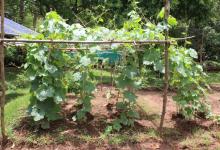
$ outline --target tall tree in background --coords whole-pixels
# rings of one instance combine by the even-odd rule
[[[24,15],[25,7],[24,4],[25,6],[24,2],[26,1],[22,0],[19,0],[19,11],[20,23],[23,23],[24,21]]]
[[[152,21],[156,21],[156,16],[163,6],[163,0],[6,0],[6,16],[31,28],[36,28],[39,19],[44,17],[47,12],[54,10],[58,12],[63,18],[67,19],[67,23],[75,23],[77,22],[82,24],[85,26],[93,26],[100,25],[105,26],[109,28],[118,28],[122,27],[125,20],[127,20],[127,14],[132,10],[136,10],[140,14],[142,18]],[[220,10],[220,0],[172,0],[171,5],[171,14],[179,20],[179,24],[177,28],[170,35],[178,37],[182,35],[182,32],[185,32],[189,35],[196,35],[196,37],[193,41],[193,47],[198,50],[202,50],[205,49],[207,59],[214,59],[218,60],[220,57],[216,49],[218,49],[219,34],[219,30]]]
[[[193,47],[197,50],[198,50],[200,56],[199,59],[200,63],[204,62],[203,61],[203,54],[205,42],[205,38],[206,34],[205,33],[204,28],[210,24],[214,15],[214,5],[216,1],[212,0],[192,0],[194,1],[186,0],[173,0],[172,14],[178,19],[180,23],[178,29],[174,31],[177,36],[180,36],[181,32],[185,32],[186,34],[195,35],[196,37],[193,41]]]

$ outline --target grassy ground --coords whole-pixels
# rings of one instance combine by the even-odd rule
[[[207,79],[208,83],[220,83],[220,72],[214,72],[212,73],[208,73],[208,78]]]
[[[30,96],[29,91],[29,84],[25,76],[23,71],[17,69],[11,68],[6,69],[6,77],[8,88],[6,98],[5,117],[7,130],[9,137],[15,141],[15,143],[26,143],[35,144],[39,146],[43,146],[43,145],[64,143],[66,141],[78,142],[83,143],[92,143],[98,145],[102,145],[107,140],[109,144],[115,146],[130,143],[136,143],[150,140],[154,142],[151,143],[157,149],[158,143],[162,143],[163,139],[169,140],[170,138],[173,143],[173,137],[178,139],[177,141],[181,147],[186,148],[196,148],[202,145],[203,146],[208,147],[213,144],[213,139],[220,139],[220,130],[205,130],[199,127],[195,127],[188,135],[183,138],[180,131],[167,129],[163,135],[159,135],[156,129],[151,128],[138,131],[136,129],[132,129],[118,133],[110,134],[107,138],[102,132],[97,136],[92,136],[87,133],[84,129],[79,129],[80,134],[76,136],[69,136],[65,133],[67,129],[64,125],[56,129],[51,132],[47,132],[43,134],[39,134],[31,131],[25,136],[18,136],[14,134],[14,127],[18,125],[23,117],[27,116],[26,112],[29,104],[29,100]],[[208,82],[213,83],[220,83],[220,73],[209,73]],[[102,71],[103,75],[102,80],[103,83],[111,83],[111,74],[106,71]],[[94,74],[98,80],[101,80],[101,72],[97,70],[94,70]],[[143,110],[147,112],[152,108],[144,104]],[[152,113],[158,114],[157,110]],[[157,123],[158,119],[156,116],[155,120]]]
[[[18,69],[12,68],[7,68],[6,71],[6,78],[7,88],[6,97],[5,114],[5,118],[7,130],[8,134],[12,136],[13,132],[13,129],[16,124],[18,124],[22,117],[26,116],[26,111],[29,104],[29,99],[30,95],[29,92],[29,87],[28,80],[27,82],[25,75],[24,77],[24,72]]]

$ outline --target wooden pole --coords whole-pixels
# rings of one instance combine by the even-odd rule
[[[4,145],[7,140],[5,128],[4,115],[5,96],[5,78],[4,61],[4,43],[2,40],[0,43],[0,77],[1,83],[0,81],[1,85],[0,93],[1,115],[1,126],[2,142],[2,146],[4,146]],[[1,0],[1,39],[4,39],[4,0]]]
[[[163,127],[166,112],[167,100],[168,99],[167,96],[169,84],[169,53],[168,51],[169,47],[169,43],[165,43],[164,50],[165,69],[164,85],[163,102],[161,118],[159,129],[161,131]],[[164,0],[165,4],[164,10],[165,8],[164,20],[166,25],[168,26],[168,18],[170,13],[170,0]],[[165,30],[165,40],[168,40],[169,38],[169,31],[168,27]]]
[[[147,40],[131,41],[132,40],[128,41],[115,40],[103,41],[80,41],[64,40],[39,40],[23,39],[0,39],[0,42],[2,42],[2,41],[6,43],[55,43],[60,44],[58,43],[71,44],[89,44],[87,45],[96,44],[111,44],[115,43],[118,44],[135,44],[133,43],[138,44],[160,44],[169,43],[172,41],[160,40]]]
[[[121,44],[134,44],[136,46],[147,44],[164,44],[166,43],[173,44],[173,42],[178,41],[182,41],[187,39],[191,39],[195,37],[196,36],[189,36],[191,37],[175,38],[168,40],[141,40],[137,41],[133,40],[123,41],[118,40],[102,41],[81,41],[63,40],[44,40],[20,39],[0,39],[0,42],[9,43],[21,44],[22,43],[53,43],[62,44],[60,43],[69,44],[85,44],[89,45],[94,44],[114,44],[112,43]]]

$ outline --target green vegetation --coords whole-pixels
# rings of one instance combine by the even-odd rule
[[[17,125],[19,124],[20,120],[24,117],[26,117],[26,114],[27,108],[30,102],[29,85],[29,84],[25,76],[23,71],[21,69],[11,68],[7,68],[6,71],[6,80],[8,89],[6,93],[6,97],[5,114],[5,119],[7,128],[7,132],[11,135],[13,134],[13,128]]]
[[[173,144],[184,148],[195,149],[203,147],[208,148],[220,139],[219,129],[214,130],[204,127],[197,120],[204,120],[220,122],[220,116],[212,113],[205,99],[207,92],[207,84],[220,83],[220,74],[216,72],[205,74],[202,67],[198,62],[203,63],[205,70],[218,70],[220,57],[220,27],[220,17],[219,13],[220,1],[208,0],[196,0],[192,1],[180,0],[173,0],[171,4],[171,14],[165,19],[165,9],[162,2],[155,0],[148,1],[144,0],[107,0],[103,1],[73,0],[54,1],[48,0],[41,1],[15,0],[7,0],[6,5],[6,16],[35,29],[40,34],[34,35],[23,35],[19,38],[38,40],[62,40],[85,41],[110,41],[114,40],[135,41],[131,43],[117,44],[76,44],[58,43],[54,44],[48,43],[29,43],[19,48],[8,45],[5,55],[5,62],[7,66],[24,66],[25,69],[6,68],[6,80],[7,86],[5,112],[5,118],[8,136],[17,144],[23,143],[27,144],[41,146],[64,143],[68,141],[78,145],[85,143],[97,146],[105,144],[119,147],[131,143],[146,142],[156,148],[165,143],[168,147]],[[141,90],[147,87],[163,88],[165,67],[164,55],[169,52],[168,60],[169,66],[169,84],[172,91],[168,97],[168,104],[171,108],[167,113],[173,121],[166,121],[166,127],[159,133],[156,128],[160,118],[161,108],[157,103],[160,97],[155,96],[147,99],[140,94]],[[92,114],[95,107],[92,102],[96,97],[100,84],[110,84],[115,86],[105,93],[100,92],[108,103],[103,105],[106,109],[109,118],[101,119]],[[114,52],[117,59],[117,64],[104,60],[100,62],[100,58],[106,58],[105,54],[98,54],[103,48]],[[142,45],[134,42],[141,40],[163,40],[168,38],[173,40],[171,44],[156,44]],[[68,110],[64,112],[65,102],[68,94],[74,101]],[[191,40],[179,41],[175,37],[190,36],[195,34],[195,38]],[[65,52],[71,47],[79,49],[75,52]],[[168,47],[164,53],[164,45]],[[179,114],[173,114],[176,110]],[[183,130],[186,125],[188,129]],[[170,102],[171,98],[175,102]],[[91,126],[91,122],[96,124]]]
[[[208,73],[207,83],[208,81],[208,83],[212,83],[217,84],[215,83],[220,83],[220,72],[215,72],[211,73]]]
[[[47,0],[34,1],[32,0],[5,0],[6,10],[6,16],[31,28],[37,29],[37,28],[42,22],[46,14],[51,10],[56,10],[62,17],[66,19],[69,24],[75,23],[79,23],[86,27],[104,26],[110,29],[122,28],[125,21],[126,22],[128,18],[127,14],[133,10],[137,11],[143,20],[148,20],[151,22],[155,22],[158,13],[163,6],[163,1],[153,0],[145,1],[147,0],[102,0],[94,0],[90,1],[86,0],[53,0],[55,1]],[[219,26],[220,22],[220,17],[219,13],[220,5],[220,0],[195,0],[191,1],[181,0],[172,0],[171,5],[171,14],[180,21],[171,33],[172,37],[180,37],[188,35],[196,35],[192,42],[192,47],[198,51],[205,52],[203,57],[205,60],[213,60],[219,62],[220,54],[219,46],[220,48],[220,30]]]
[[[72,121],[87,122],[87,115],[92,109],[91,101],[94,97],[94,93],[96,86],[95,78],[93,68],[97,63],[97,51],[100,51],[102,47],[99,45],[88,45],[88,51],[78,50],[73,57],[58,49],[68,47],[68,44],[58,44],[54,45],[48,44],[31,44],[27,46],[28,51],[27,56],[27,62],[25,66],[29,78],[31,82],[31,100],[29,113],[38,124],[43,128],[49,128],[49,123],[60,118],[61,104],[64,100],[67,92],[68,86],[73,87],[72,91],[77,97],[78,109],[76,115],[72,116]],[[148,67],[152,67],[153,71],[164,74],[163,46],[159,45],[142,46],[143,53],[141,57],[132,44],[113,44],[109,47],[117,52],[120,51],[122,57],[117,67],[117,75],[113,80],[121,96],[116,104],[116,108],[120,115],[112,121],[112,125],[107,129],[119,131],[125,126],[133,126],[135,119],[139,118],[139,114],[135,110],[137,96],[135,94],[135,90],[139,89],[142,81],[144,78],[140,75],[148,76],[148,72],[141,73]],[[45,19],[39,30],[41,34],[31,36],[27,34],[26,38],[35,39],[50,39],[87,40],[111,40],[112,38],[116,40],[163,40],[165,25],[163,21],[156,24],[149,22],[144,22],[136,12],[132,11],[128,14],[129,18],[121,29],[113,30],[104,27],[86,28],[79,24],[68,25],[65,20],[55,12],[52,11],[46,15]],[[177,89],[177,94],[174,99],[181,109],[181,113],[187,117],[191,118],[199,111],[203,112],[207,111],[206,104],[199,99],[205,95],[205,85],[204,74],[201,66],[196,63],[194,59],[198,58],[197,53],[194,49],[178,46],[177,43],[169,47],[171,72],[171,86]],[[176,19],[170,15],[168,20],[170,30],[177,25]],[[159,21],[163,19],[164,13],[163,8],[158,16]],[[84,45],[78,44],[76,48],[84,48]]]
[[[211,145],[213,140],[212,141],[212,137],[211,132],[208,132],[201,129],[196,129],[190,137],[188,137],[180,143],[181,146],[195,149],[196,148],[201,145],[205,147],[207,147]]]
[[[26,130],[27,133],[23,136],[17,135],[15,131],[15,128],[21,125],[21,120],[27,116],[26,110],[29,104],[30,95],[28,87],[29,87],[29,83],[24,75],[24,72],[20,69],[11,68],[7,68],[6,73],[8,89],[7,93],[6,112],[6,121],[7,131],[10,138],[13,139],[14,143],[17,144],[25,143],[29,145],[42,146],[53,144],[62,144],[68,141],[81,144],[85,143],[96,144],[96,146],[102,146],[106,140],[109,144],[113,146],[120,146],[129,143],[134,143],[147,141],[152,140],[156,142],[160,142],[164,138],[168,139],[174,137],[178,137],[182,136],[181,132],[175,129],[166,129],[161,137],[156,129],[151,129],[146,128],[139,131],[133,128],[128,131],[122,131],[119,133],[112,133],[108,135],[104,135],[104,131],[99,133],[100,134],[96,136],[92,136],[85,131],[85,129],[79,129],[80,135],[75,135],[68,134],[68,127],[62,126],[54,130],[48,130],[42,134],[37,132],[33,132],[33,130]],[[188,136],[179,141],[181,147],[196,148],[201,146],[205,147],[209,147],[213,143],[214,139],[213,138],[219,139],[220,135],[219,131],[207,130],[197,128],[191,132],[193,133],[188,135]],[[147,120],[151,120],[156,121],[159,119],[156,115],[159,110],[153,109],[150,107],[146,100],[138,100],[138,104],[142,107],[143,114],[141,113],[141,117]],[[150,118],[146,116],[146,118],[142,115],[146,113],[151,114],[157,117]],[[102,71],[104,76],[110,77],[110,73],[106,71]],[[100,70],[95,70],[96,77],[100,78]]]

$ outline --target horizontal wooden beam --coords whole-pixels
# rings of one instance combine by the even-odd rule
[[[168,43],[170,44],[175,41],[185,40],[190,39],[195,37],[193,36],[189,37],[179,38],[175,38],[171,40],[142,40],[134,41],[136,40],[130,41],[132,40],[124,41],[117,40],[107,41],[81,41],[63,40],[40,40],[22,39],[0,39],[0,42],[9,43],[52,43],[63,44],[61,43],[68,44],[89,44],[87,45],[96,44],[135,44],[133,45],[142,44],[163,44]]]
[[[64,40],[38,40],[22,39],[0,39],[0,42],[11,43],[56,43],[73,44],[89,44],[87,45],[92,44],[147,44],[145,43],[154,44],[159,44],[170,43],[170,41],[160,40],[146,40],[134,41],[136,40],[132,41],[118,41],[114,40],[110,41],[80,41]]]

